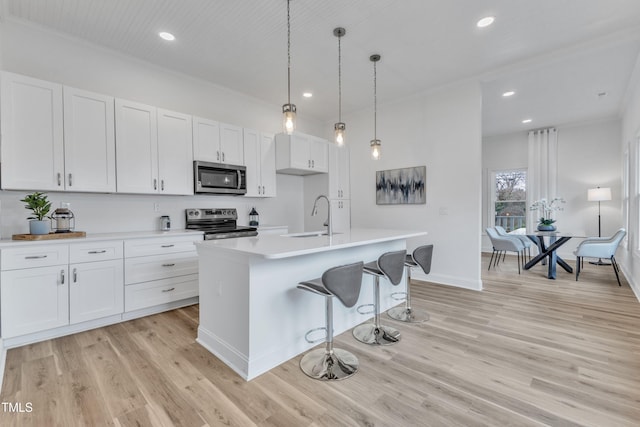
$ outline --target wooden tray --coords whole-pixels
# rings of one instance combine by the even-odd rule
[[[16,240],[33,241],[44,240],[65,239],[86,237],[86,232],[82,231],[73,231],[75,232],[59,233],[51,233],[44,235],[20,234],[13,235],[11,239]]]

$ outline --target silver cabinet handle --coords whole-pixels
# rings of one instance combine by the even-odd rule
[[[261,188],[258,184],[257,188],[258,186],[258,194],[261,194]]]
[[[57,185],[60,186],[61,186],[61,174],[59,173],[57,173]]]
[[[36,255],[32,256],[25,256],[25,259],[38,259],[47,258],[47,255]]]
[[[164,179],[163,179],[159,182],[161,182],[161,191],[164,191]]]
[[[93,251],[89,251],[88,254],[100,254],[108,252],[105,250],[91,250]]]
[[[171,267],[175,266],[175,263],[165,263],[167,264],[162,264],[162,267]]]
[[[225,154],[226,153],[222,152],[222,161],[225,162]]]
[[[163,294],[165,292],[170,292],[175,290],[175,287],[173,287],[168,289],[162,290]]]
[[[153,186],[154,190],[157,190],[157,179],[154,178],[153,182]]]
[[[77,270],[75,267],[73,270],[73,282],[76,283],[77,281]]]
[[[220,158],[220,151],[218,151],[216,153],[217,159],[219,162]]]
[[[265,192],[265,188],[266,187],[262,186],[262,193],[264,196]]]
[[[161,245],[162,248],[168,248],[176,246],[173,244],[168,244],[166,245]]]
[[[70,188],[72,185],[72,173],[69,173],[68,178]]]
[[[237,190],[242,188],[242,174],[240,170],[237,170],[238,182]]]
[[[308,168],[311,168],[311,160],[308,160]]]
[[[65,274],[64,270],[61,270],[61,284],[64,284],[65,282]]]

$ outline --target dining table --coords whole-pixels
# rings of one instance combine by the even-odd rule
[[[541,262],[546,262],[548,268],[547,275],[548,279],[556,279],[557,272],[555,266],[560,265],[563,269],[569,273],[573,273],[573,268],[557,254],[557,250],[574,236],[574,234],[557,231],[528,231],[526,236],[537,245],[539,254],[525,264],[524,269],[527,270]],[[548,245],[545,241],[548,240]]]

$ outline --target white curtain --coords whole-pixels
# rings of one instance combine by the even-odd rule
[[[550,200],[557,197],[557,133],[556,129],[551,128],[542,130],[530,131],[528,137],[528,172],[527,201],[529,207],[535,201],[543,198]],[[543,213],[536,211],[528,211],[528,215],[527,222],[529,227],[534,227]]]

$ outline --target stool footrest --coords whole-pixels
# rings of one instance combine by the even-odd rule
[[[324,341],[326,341],[327,337],[327,328],[325,327],[319,327],[309,330],[305,335],[305,340],[309,343],[313,344],[318,343]],[[325,332],[325,336],[321,338],[313,339],[313,340],[309,338],[310,335],[319,331],[323,331]]]
[[[406,299],[407,293],[408,292],[394,292],[390,294],[390,296],[391,298],[397,301],[402,301]]]
[[[373,304],[364,304],[359,306],[358,306],[356,310],[360,314],[366,315],[367,314],[375,313],[375,305]],[[371,307],[371,309],[367,311],[362,311],[363,307],[364,309],[366,307]]]

